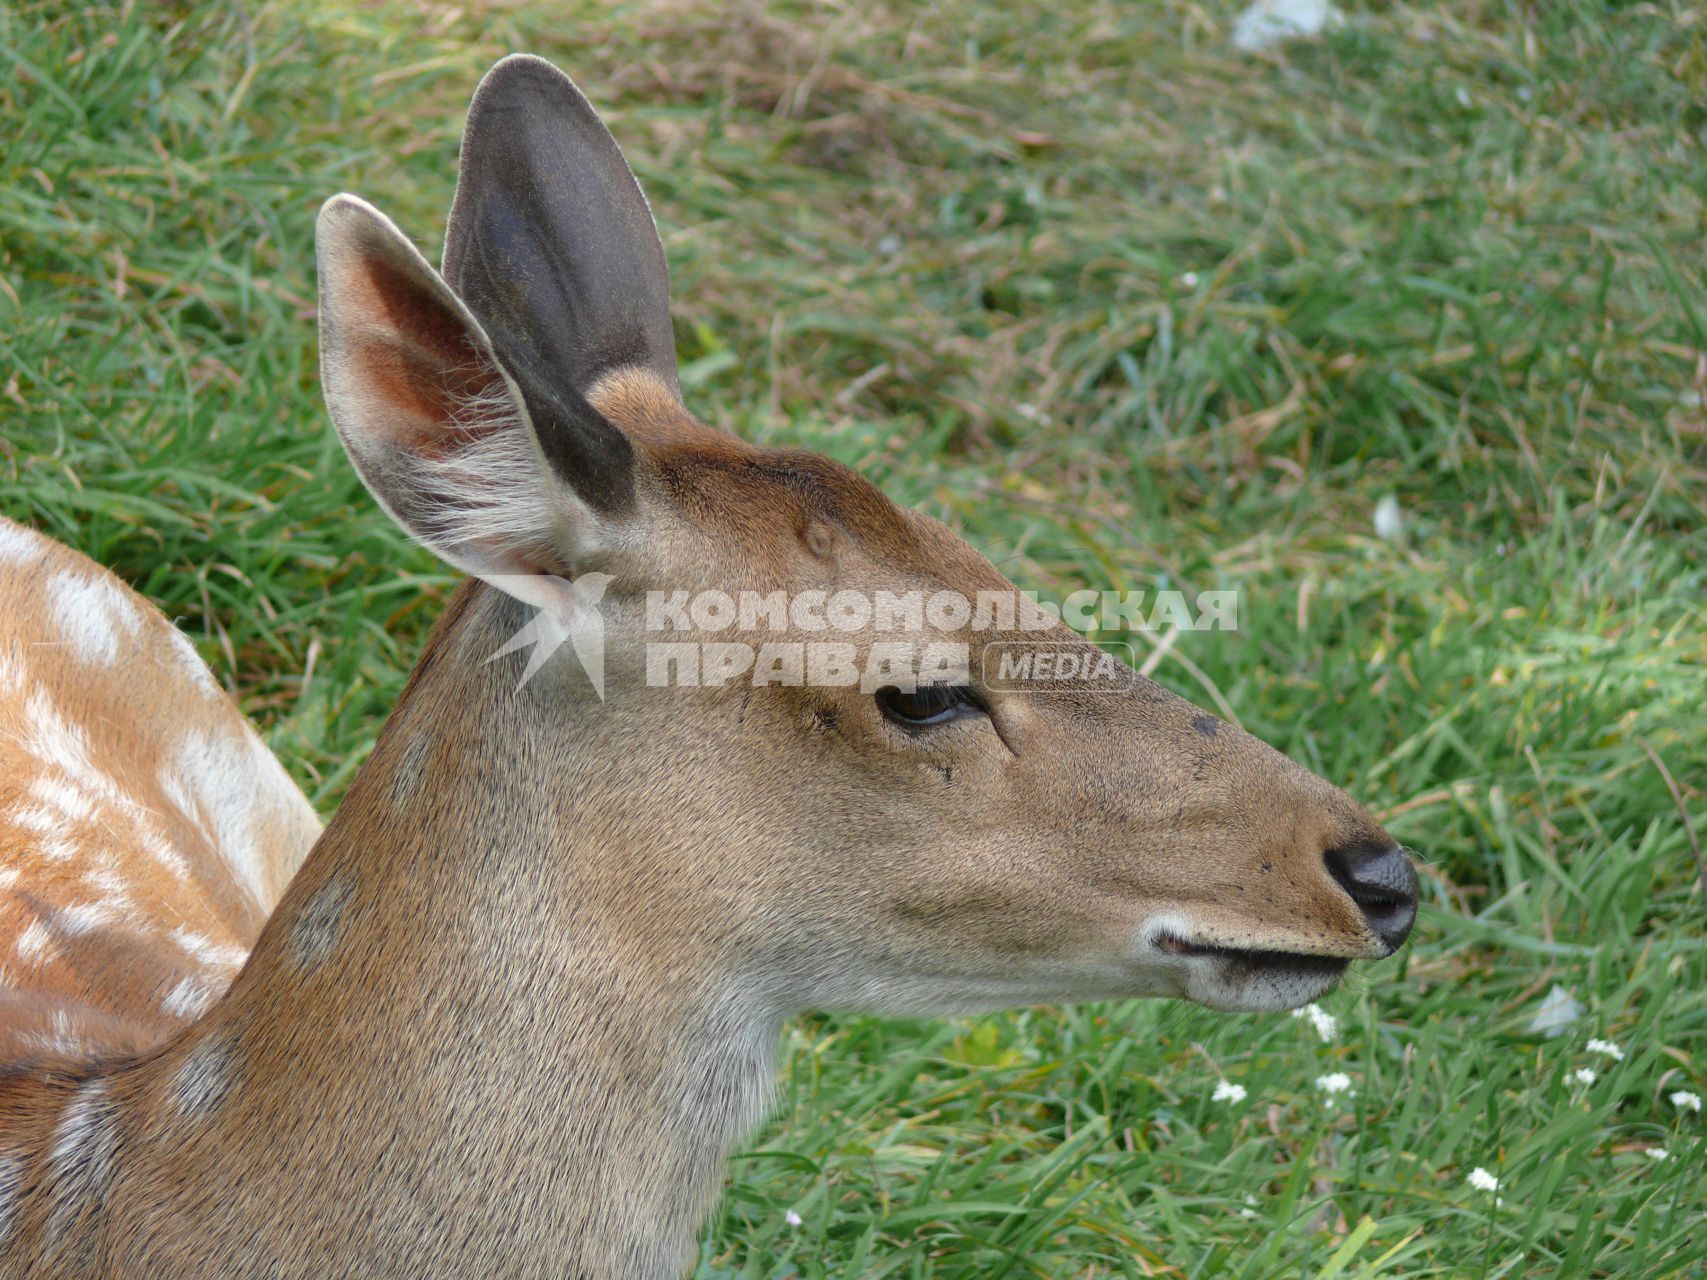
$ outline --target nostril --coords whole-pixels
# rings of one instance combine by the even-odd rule
[[[1414,922],[1417,902],[1417,882],[1414,867],[1402,848],[1390,844],[1360,843],[1327,851],[1323,858],[1329,873],[1359,908],[1373,932],[1389,947],[1395,949],[1404,942]]]

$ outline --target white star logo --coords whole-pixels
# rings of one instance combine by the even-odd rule
[[[487,659],[488,663],[513,652],[533,647],[516,687],[519,692],[567,641],[600,699],[604,698],[604,625],[598,606],[613,576],[591,571],[572,580],[534,576],[516,577],[493,574],[484,580],[535,607],[536,615]]]

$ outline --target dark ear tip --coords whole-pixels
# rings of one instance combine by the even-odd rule
[[[677,383],[665,256],[645,197],[620,148],[587,98],[561,70],[537,56],[516,53],[490,68],[475,93],[465,124],[456,189],[442,256],[442,277],[489,330],[531,347],[567,396],[579,397],[605,373],[621,367],[646,366],[674,393]]]
[[[484,79],[532,74],[544,74],[554,78],[565,79],[569,78],[554,64],[539,55],[523,52],[505,55],[488,70]]]
[[[473,106],[477,108],[493,100],[528,91],[552,94],[578,105],[586,104],[585,97],[567,74],[548,60],[529,53],[515,53],[506,56],[491,67],[483,77],[474,94]]]

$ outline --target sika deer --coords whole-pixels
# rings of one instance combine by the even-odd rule
[[[814,1006],[914,1013],[1142,995],[1180,996],[1224,1009],[1284,1009],[1321,995],[1354,959],[1389,955],[1408,933],[1416,898],[1409,861],[1350,798],[1258,741],[1141,679],[1121,692],[1001,689],[966,662],[946,682],[718,679],[727,634],[698,610],[674,618],[671,643],[706,644],[699,687],[657,682],[648,592],[975,594],[1012,590],[989,563],[938,523],[898,507],[850,470],[808,454],[758,448],[696,422],[679,398],[662,249],[639,187],[585,98],[549,63],[515,56],[488,74],[471,108],[441,274],[380,213],[349,195],[328,202],[319,225],[323,375],[333,422],[372,493],[410,534],[474,577],[453,598],[381,739],[225,997],[185,1031],[131,1057],[44,1059],[0,1081],[0,1277],[22,1278],[672,1277],[684,1270],[731,1145],[764,1113],[779,1025]],[[950,612],[909,620],[902,641],[947,652],[996,638],[1024,650],[1096,652],[1066,628],[985,627]],[[603,680],[567,656],[540,666],[511,642],[530,635],[604,636]],[[880,668],[887,637],[871,622],[835,632],[863,673]],[[39,867],[30,837],[4,855],[22,885]],[[787,643],[823,635],[810,610],[785,615]]]

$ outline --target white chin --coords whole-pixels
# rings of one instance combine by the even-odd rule
[[[1210,1008],[1230,1012],[1264,1012],[1288,1010],[1311,1003],[1335,987],[1347,971],[1346,961],[1301,957],[1294,961],[1248,961],[1241,959],[1215,956],[1195,958],[1185,984],[1186,998]]]

